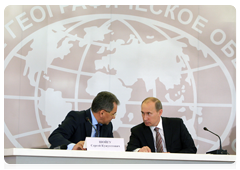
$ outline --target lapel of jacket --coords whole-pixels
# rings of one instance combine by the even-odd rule
[[[86,135],[87,137],[91,137],[92,127],[92,125],[88,122],[86,118],[88,117],[92,123],[91,112],[90,114],[90,109],[89,109],[87,110],[86,111],[86,116],[85,114],[86,123],[85,121]]]
[[[162,116],[162,121],[164,133],[165,142],[167,150],[168,151],[170,151],[172,138],[172,129],[170,125],[169,127],[169,122],[167,118],[163,117]]]
[[[151,130],[150,127],[146,126],[145,125],[143,122],[143,133],[145,138],[147,142],[147,144],[153,153],[154,152],[155,152],[154,142],[153,139],[153,135]]]
[[[107,137],[107,133],[108,131],[107,130],[108,126],[107,125],[103,125],[101,126],[100,137]]]

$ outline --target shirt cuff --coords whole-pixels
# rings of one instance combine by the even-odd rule
[[[69,143],[71,144],[67,145],[67,150],[72,150],[75,145],[74,143]]]
[[[137,152],[142,148],[138,148],[134,150],[133,151],[133,152]]]

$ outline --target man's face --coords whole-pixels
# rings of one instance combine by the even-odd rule
[[[104,110],[103,113],[103,124],[109,125],[108,124],[112,121],[110,120],[115,119],[117,110],[117,105],[114,101],[113,106],[114,106],[112,111],[110,112],[108,112]]]
[[[155,103],[151,101],[147,101],[147,102],[142,103],[141,109],[143,121],[144,122],[146,126],[157,126],[160,120],[160,118],[162,114],[162,109],[157,112],[155,107]]]

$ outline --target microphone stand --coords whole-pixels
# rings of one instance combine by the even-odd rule
[[[91,125],[94,129],[96,132],[98,138],[99,136],[98,130],[94,127],[94,126],[88,117],[86,117],[86,119]]]
[[[203,128],[206,132],[207,131],[215,135],[219,138],[220,144],[220,149],[215,150],[207,152],[205,153],[208,154],[228,154],[227,150],[223,150],[222,148],[221,139],[218,135],[212,132],[205,127]]]

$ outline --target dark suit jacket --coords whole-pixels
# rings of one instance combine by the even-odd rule
[[[71,143],[77,143],[80,141],[84,141],[86,137],[91,137],[92,127],[90,123],[86,120],[86,116],[87,117],[92,121],[90,110],[89,108],[88,110],[80,111],[70,111],[67,115],[63,122],[59,125],[59,127],[52,132],[48,139],[50,144],[51,144],[51,149],[61,145],[67,145]],[[103,125],[101,129],[101,132],[100,137],[113,137],[113,132],[112,134],[113,127],[111,122],[107,125]]]
[[[167,151],[167,152],[176,153],[196,153],[197,149],[196,148],[193,140],[182,120],[183,119],[177,118],[170,118],[162,117],[162,121],[163,125],[164,135]],[[132,151],[138,148],[142,148],[143,146],[147,146],[152,150],[150,151],[155,152],[154,141],[153,135],[151,129],[143,123],[140,124],[132,128],[131,131],[130,141],[128,142],[127,151]]]

